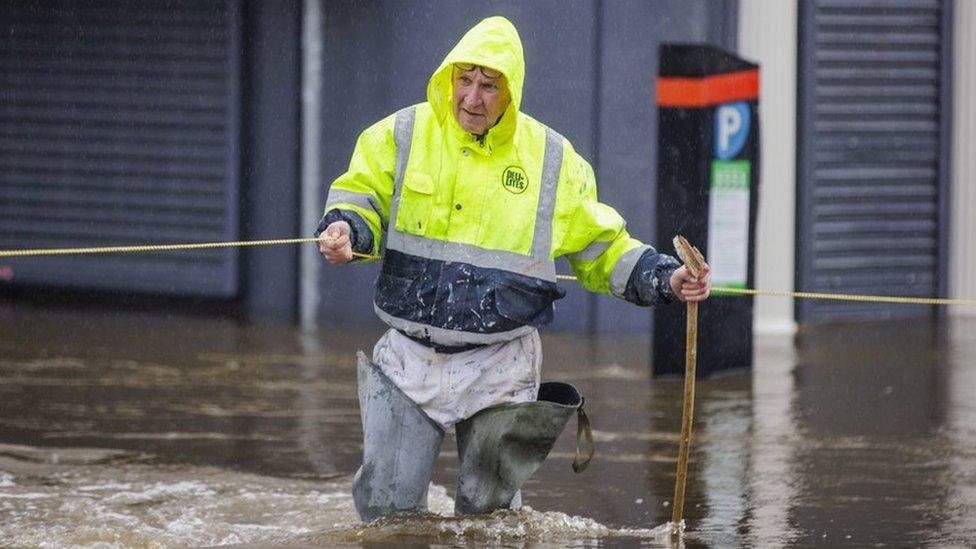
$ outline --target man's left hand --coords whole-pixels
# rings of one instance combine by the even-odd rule
[[[670,280],[670,285],[672,292],[679,301],[686,302],[701,302],[708,298],[710,293],[710,270],[707,265],[698,278],[693,276],[686,266],[683,265],[675,270]]]

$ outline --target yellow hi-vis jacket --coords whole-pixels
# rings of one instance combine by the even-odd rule
[[[551,321],[554,302],[565,294],[556,284],[554,258],[566,256],[581,284],[590,290],[620,297],[641,305],[671,301],[668,281],[678,262],[629,236],[619,213],[598,201],[593,169],[562,136],[519,110],[524,80],[523,50],[516,28],[503,17],[485,19],[465,34],[429,79],[426,102],[401,110],[366,129],[359,138],[347,172],[332,182],[321,228],[342,218],[354,228],[354,250],[384,256],[374,302],[377,315],[389,325],[431,346],[461,348],[510,340]],[[477,64],[502,72],[507,81],[512,101],[496,125],[480,138],[464,131],[456,120],[452,104],[452,64]]]

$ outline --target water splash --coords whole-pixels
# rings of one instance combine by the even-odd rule
[[[671,535],[670,523],[651,529],[617,529],[606,526],[592,519],[552,511],[542,512],[526,506],[517,511],[501,510],[486,516],[468,517],[458,517],[433,514],[411,515],[383,519],[353,528],[320,533],[307,539],[315,543],[343,542],[348,543],[449,543],[466,542],[514,544],[522,543],[561,542],[566,545],[588,544],[607,538],[634,538],[665,543]]]
[[[208,467],[129,463],[122,460],[98,461],[107,452],[94,449],[43,449],[0,445],[0,546],[61,547],[162,547],[216,545],[240,543],[274,543],[342,524],[354,524],[357,520],[352,504],[348,478],[326,481],[311,481],[254,475]],[[52,460],[56,453],[72,459]]]
[[[671,532],[668,524],[652,529],[615,529],[588,518],[524,507],[519,511],[502,510],[488,516],[453,517],[454,502],[444,486],[431,484],[428,495],[431,514],[390,518],[363,525],[354,511],[349,477],[318,481],[269,477],[207,467],[129,462],[127,455],[99,449],[4,447],[0,460],[0,546],[73,547],[163,547],[259,543],[320,545],[330,547],[345,543],[459,543],[527,545],[551,543],[561,546],[592,546],[608,538],[630,538],[665,545]],[[51,459],[56,453],[64,459]]]

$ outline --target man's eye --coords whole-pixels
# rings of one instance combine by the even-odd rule
[[[497,85],[491,84],[485,84],[484,89],[490,92],[498,91],[496,90],[498,89]]]
[[[465,85],[469,85],[471,83],[471,79],[469,77],[465,76],[461,76],[460,78],[459,76],[459,81]]]

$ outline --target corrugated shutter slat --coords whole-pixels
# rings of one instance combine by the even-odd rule
[[[801,145],[801,215],[798,290],[912,296],[936,296],[939,282],[940,200],[942,109],[942,2],[935,0],[815,0],[802,4],[801,46],[802,72]],[[801,322],[929,314],[931,308],[896,305],[814,301],[797,303]]]
[[[99,246],[232,240],[238,239],[239,102],[240,10],[237,0],[152,1],[126,0],[48,1],[12,0],[0,13],[0,249]],[[238,251],[232,249],[157,254],[0,259],[13,269],[15,282],[219,297],[235,296],[238,286]]]

